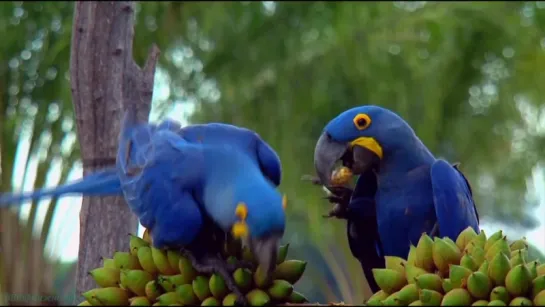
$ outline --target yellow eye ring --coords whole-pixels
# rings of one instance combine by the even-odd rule
[[[369,127],[371,123],[371,118],[366,114],[359,114],[355,116],[353,120],[355,127],[359,130],[363,130]]]

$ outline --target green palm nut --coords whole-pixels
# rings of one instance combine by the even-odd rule
[[[509,306],[532,306],[533,304],[531,300],[525,297],[515,297],[509,304]]]
[[[511,267],[509,259],[504,253],[500,252],[494,256],[488,265],[488,275],[495,284],[495,285],[500,286],[505,285],[505,278],[511,269]]]
[[[529,291],[532,285],[532,282],[529,270],[526,266],[521,264],[522,265],[517,265],[512,268],[508,273],[505,279],[505,285],[508,291],[511,295],[515,297],[522,296],[526,295]]]
[[[270,297],[262,290],[258,289],[254,289],[246,294],[246,297],[251,306],[263,306],[269,303],[270,301]]]
[[[273,279],[278,279],[285,280],[292,284],[294,284],[300,279],[304,272],[306,267],[307,262],[298,260],[286,260],[277,266],[273,274]]]
[[[236,284],[239,288],[240,290],[244,292],[248,291],[252,284],[252,275],[251,271],[245,268],[238,268],[233,274],[233,278]]]
[[[510,263],[512,267],[513,267],[520,264],[526,264],[527,261],[528,251],[527,249],[519,249],[512,252],[511,251],[511,256]]]
[[[426,289],[422,289],[419,293],[419,299],[422,303],[423,306],[439,306],[443,298],[443,295],[439,292],[432,290]]]
[[[509,293],[505,287],[503,286],[498,286],[494,288],[493,288],[490,294],[490,301],[500,300],[506,304],[507,304],[511,301],[511,297]]]
[[[441,302],[441,306],[468,306],[472,303],[472,299],[470,294],[467,290],[460,288],[456,288],[452,290],[449,293],[445,294]]]
[[[235,293],[231,293],[227,295],[223,298],[222,305],[225,306],[235,306],[236,304],[237,296]]]
[[[382,305],[382,301],[386,299],[389,295],[388,293],[382,290],[380,290],[376,292],[364,303],[368,306],[380,306]],[[293,302],[296,303],[298,302]]]
[[[449,273],[449,277],[451,281],[454,288],[461,288],[463,284],[472,273],[472,271],[471,270],[459,265],[450,265]]]
[[[228,292],[225,282],[222,277],[217,274],[214,274],[210,277],[209,284],[210,291],[213,296],[214,297],[218,299],[222,299]]]
[[[293,291],[293,286],[288,282],[284,280],[274,280],[272,284],[268,289],[267,292],[270,297],[271,298],[275,300],[284,300],[290,296]]]
[[[467,280],[467,289],[474,298],[479,299],[484,299],[488,298],[490,291],[492,288],[492,283],[488,276],[481,272],[478,271],[471,274]]]
[[[106,268],[118,269],[115,264],[113,259],[111,258],[102,258],[103,262],[103,267]]]
[[[460,261],[460,265],[464,267],[473,271],[477,270],[478,268],[477,262],[475,260],[472,256],[468,254],[464,254],[461,259]]]
[[[116,268],[121,269],[137,270],[141,269],[141,267],[139,261],[137,257],[128,252],[115,252],[113,258]]]
[[[494,300],[489,302],[488,306],[507,306],[507,304],[500,300]]]
[[[148,282],[153,280],[153,276],[149,273],[145,271],[141,270],[120,270],[120,282],[126,290],[128,289],[137,296],[144,296],[146,295],[145,291],[145,287]]]
[[[193,281],[192,283],[193,291],[200,301],[202,301],[211,295],[209,287],[209,280],[207,277],[203,276],[197,276]]]
[[[440,277],[436,274],[429,273],[425,273],[416,277],[415,280],[416,285],[421,289],[427,289],[436,291],[441,292],[442,290],[442,281]]]
[[[398,292],[394,292],[396,293],[393,293],[388,297],[384,300],[382,302],[382,306],[403,306],[403,302],[398,298]]]
[[[277,265],[285,261],[286,258],[288,253],[289,247],[289,243],[285,245],[281,245],[278,250],[277,255],[276,263]]]
[[[305,296],[300,293],[296,291],[292,291],[288,299],[289,302],[297,304],[300,304],[308,302],[308,300]]]
[[[478,270],[479,271],[483,273],[488,274],[489,262],[486,260],[484,260],[480,266]]]
[[[261,266],[258,266],[256,270],[253,275],[253,280],[255,284],[258,288],[264,289],[268,287],[270,285],[271,279],[266,277],[268,276],[267,275]]]
[[[182,285],[186,284],[190,284],[192,281],[192,279],[189,279],[188,276],[180,274],[176,274],[178,275],[159,275],[157,279],[158,284],[167,292],[171,292],[175,291],[176,287]]]
[[[167,305],[175,304],[179,303],[179,297],[177,293],[175,292],[168,292],[161,295],[157,298],[158,303],[164,306],[169,306]]]
[[[201,306],[220,306],[220,302],[215,298],[213,297],[209,297],[202,301]]]
[[[190,260],[184,256],[183,255],[179,257],[178,267],[181,275],[182,275],[190,281],[194,279],[197,275],[197,273]]]
[[[453,289],[454,289],[454,285],[453,287],[451,280],[448,278],[444,278],[442,284],[442,288],[444,293],[447,293]]]
[[[139,237],[132,234],[129,234],[130,238],[131,236],[129,243],[130,252],[133,256],[137,256],[138,247],[139,248],[143,246],[149,246],[149,243],[145,241]]]
[[[181,285],[176,288],[176,293],[177,293],[181,303],[185,305],[195,305],[198,303],[198,299],[194,292],[193,288],[191,284],[184,284],[186,285]]]
[[[532,284],[532,298],[534,298],[539,293],[544,290],[545,290],[545,275],[541,275],[543,276],[539,276],[533,279]]]

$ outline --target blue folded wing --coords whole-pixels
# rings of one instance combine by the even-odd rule
[[[268,143],[267,143],[254,131],[232,125],[220,123],[209,123],[207,124],[199,124],[191,125],[181,128],[178,132],[184,139],[191,143],[213,144],[220,145],[224,144],[235,147],[240,150],[248,154],[249,158],[255,161],[259,166],[263,174],[277,187],[281,181],[281,162],[277,154]]]
[[[478,233],[479,227],[478,215],[472,195],[471,189],[468,182],[463,174],[455,167],[443,160],[438,160],[431,166],[431,177],[435,210],[439,227],[439,232],[442,237],[447,236],[452,239],[455,240],[461,231],[470,226]]]

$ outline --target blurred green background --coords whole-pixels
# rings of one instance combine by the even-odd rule
[[[308,272],[297,288],[313,301],[341,301],[356,303],[362,302],[364,281],[359,265],[347,249],[344,221],[326,221],[320,216],[329,209],[320,189],[300,180],[301,175],[313,172],[313,147],[322,127],[341,111],[358,105],[377,104],[394,110],[407,120],[432,152],[453,162],[462,162],[461,167],[472,183],[483,227],[489,234],[501,228],[512,238],[526,235],[533,245],[534,257],[541,257],[545,249],[545,178],[543,169],[545,142],[545,2],[469,2],[447,3],[418,1],[406,2],[245,2],[141,2],[137,4],[134,55],[137,62],[142,64],[152,43],[157,43],[162,53],[157,71],[151,121],[169,117],[187,123],[219,121],[244,126],[255,130],[279,152],[284,168],[281,189],[289,198],[287,241],[291,243],[290,256],[309,260]],[[81,176],[68,71],[73,7],[72,2],[1,2],[0,10],[0,191],[17,191],[55,185],[68,179]],[[72,197],[26,205],[19,210],[0,210],[0,288],[4,301],[17,293],[46,295],[69,305],[73,297],[79,226],[80,198]],[[41,302],[12,300],[11,305],[37,304]]]

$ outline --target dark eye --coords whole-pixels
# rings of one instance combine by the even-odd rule
[[[367,124],[367,120],[365,118],[361,118],[357,120],[357,125],[360,127],[365,127]]]
[[[355,126],[358,130],[363,130],[367,128],[371,123],[371,118],[366,114],[359,114],[354,117],[353,122]]]

